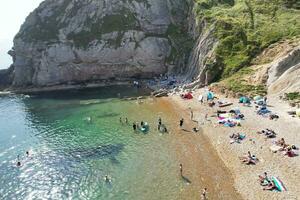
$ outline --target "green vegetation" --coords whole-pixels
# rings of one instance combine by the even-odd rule
[[[298,92],[294,92],[290,93],[285,93],[286,99],[291,101],[296,100],[300,100],[300,93]]]
[[[248,83],[250,82],[242,78],[252,73],[253,71],[252,69],[248,68],[244,68],[242,69],[230,77],[228,78],[223,81],[222,82],[226,88],[235,93],[240,93],[246,95],[246,94],[251,96],[260,95],[265,95],[267,92],[266,87],[263,85],[255,85]]]
[[[215,36],[220,40],[216,50],[216,58],[218,61],[218,66],[213,66],[215,70],[215,67],[222,68],[219,78],[220,79],[228,78],[241,69],[250,65],[252,59],[265,48],[271,44],[283,39],[290,38],[300,35],[300,12],[299,1],[295,0],[234,0],[195,0],[196,4],[195,12],[197,13],[198,21],[205,20],[210,25],[215,26]],[[233,89],[240,90],[237,86],[232,86]]]

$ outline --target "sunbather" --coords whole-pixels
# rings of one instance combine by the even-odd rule
[[[244,163],[248,165],[252,164],[256,164],[258,160],[255,155],[253,155],[249,152],[251,151],[248,151],[248,155],[243,155],[245,156],[240,157],[240,160]]]
[[[285,154],[283,155],[287,155],[289,157],[294,157],[298,155],[293,151],[291,146],[290,145],[287,149]]]
[[[268,185],[271,181],[272,180],[268,177],[267,172],[263,172],[265,173],[263,175],[259,175],[259,180],[261,185],[264,186]]]
[[[273,181],[270,181],[268,185],[263,188],[263,190],[271,190],[276,189],[276,186]]]
[[[277,145],[283,147],[284,149],[287,145],[285,142],[284,138],[282,138],[280,139],[274,143],[277,144]]]

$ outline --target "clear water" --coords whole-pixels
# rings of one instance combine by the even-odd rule
[[[141,105],[135,100],[120,100],[118,96],[136,96],[141,95],[141,91],[120,87],[80,91],[63,92],[49,95],[26,97],[20,95],[0,97],[0,199],[104,199],[129,200],[154,199],[178,199],[179,188],[184,184],[178,179],[178,164],[176,160],[176,152],[168,141],[169,135],[161,135],[155,130],[158,116],[168,121],[169,116],[160,112],[157,102],[150,99],[144,100]],[[149,134],[134,133],[131,126],[119,123],[119,118],[127,116],[130,122],[145,120],[151,125]],[[112,184],[105,183],[104,175],[109,175],[112,179]],[[20,155],[21,167],[16,167],[17,156]],[[25,153],[28,149],[31,154],[28,158]]]

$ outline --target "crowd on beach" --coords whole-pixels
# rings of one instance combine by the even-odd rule
[[[242,126],[243,120],[246,120],[246,116],[242,113],[239,108],[234,108],[226,109],[227,105],[228,107],[234,104],[225,100],[219,99],[211,90],[207,89],[204,93],[199,95],[198,99],[197,99],[200,104],[206,102],[208,107],[214,108],[216,114],[210,117],[216,117],[217,123],[226,127],[232,128],[238,126]],[[268,98],[266,97],[256,96],[252,98],[246,96],[242,96],[237,100],[241,107],[242,106],[250,107],[254,104],[255,111],[257,115],[267,118],[271,120],[278,120],[280,116],[276,113],[271,111],[268,104]],[[263,190],[270,190],[285,191],[287,190],[283,182],[275,175],[269,176],[267,172],[264,172],[263,175],[259,175],[258,178],[260,184],[263,188]],[[270,148],[272,152],[282,152],[282,155],[285,155],[289,157],[295,157],[299,155],[299,148],[294,144],[287,144],[284,138],[280,138],[280,139],[272,141],[272,145]],[[247,154],[240,156],[241,163],[248,165],[255,165],[260,161],[257,157],[248,150]],[[230,140],[230,144],[236,143],[240,143],[246,139],[246,133],[236,132],[229,135]],[[267,128],[256,133],[260,135],[264,135],[266,139],[277,138],[277,134],[273,129]],[[193,92],[180,93],[180,97],[184,100],[189,100],[194,98]],[[206,113],[205,117],[206,121],[208,117]],[[255,140],[250,139],[254,144]],[[190,114],[193,116],[193,113]],[[217,106],[217,110],[215,109]]]

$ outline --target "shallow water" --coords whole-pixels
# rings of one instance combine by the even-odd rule
[[[140,104],[136,101],[120,100],[119,96],[139,96],[142,92],[122,87],[112,88],[108,88],[57,93],[48,95],[25,97],[21,95],[0,97],[0,199],[132,199],[177,199],[179,192],[178,188],[182,183],[177,177],[177,170],[176,153],[168,141],[169,135],[162,135],[155,131],[158,114],[166,121],[168,116],[160,113],[155,101],[149,99]],[[143,120],[150,123],[150,134],[135,133],[132,130],[131,125],[121,124],[118,118],[127,116],[130,122]],[[104,183],[104,175],[109,175],[112,179],[112,183]],[[21,168],[16,167],[17,158],[20,154]],[[29,158],[24,154],[28,149],[30,153]]]

